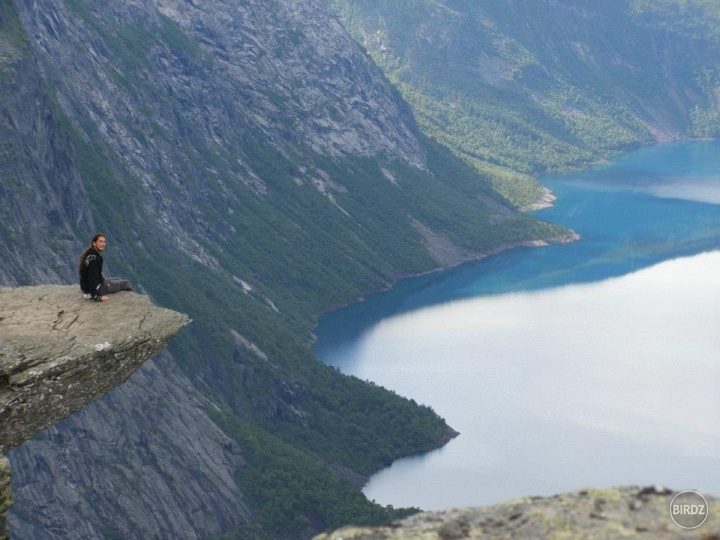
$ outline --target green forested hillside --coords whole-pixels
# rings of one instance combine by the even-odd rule
[[[410,104],[424,130],[482,172],[489,175],[498,190],[519,206],[530,206],[541,193],[534,179],[545,173],[570,170],[638,145],[684,137],[711,137],[720,135],[717,93],[720,69],[717,51],[718,4],[711,1],[665,0],[661,2],[636,0],[578,1],[471,2],[464,0],[404,0],[389,2],[370,0],[332,0],[341,20],[363,45]]]
[[[720,4],[712,0],[632,0],[631,5],[634,13],[643,17],[648,17],[647,22],[651,21],[682,36],[708,40],[720,44]]]

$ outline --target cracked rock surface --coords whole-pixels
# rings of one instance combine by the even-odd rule
[[[190,320],[186,315],[154,306],[148,297],[129,292],[117,293],[104,303],[85,300],[76,286],[47,285],[34,287],[0,288],[0,454],[15,447],[34,435],[80,409],[122,383],[148,359],[165,347],[167,343]]]

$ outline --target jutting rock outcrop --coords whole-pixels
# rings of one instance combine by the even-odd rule
[[[0,453],[9,450],[103,395],[107,391],[121,384],[149,358],[164,348],[168,342],[189,320],[186,315],[154,306],[147,297],[133,293],[119,293],[106,302],[85,301],[76,286],[44,286],[0,289]]]
[[[436,512],[423,512],[383,527],[347,527],[330,534],[319,535],[315,540],[391,540],[510,539],[623,539],[627,538],[655,540],[688,539],[714,540],[720,537],[720,500],[704,495],[709,507],[707,520],[695,529],[683,529],[674,523],[670,515],[670,504],[677,492],[659,487],[622,486],[603,490],[588,489],[549,497],[526,497],[487,507],[453,509]]]
[[[190,320],[186,315],[154,306],[148,297],[128,292],[116,294],[107,302],[86,302],[75,286],[46,285],[33,287],[0,288],[0,452],[5,452],[19,445],[40,431],[58,422],[121,384],[147,360],[165,347],[167,343]],[[7,459],[0,454],[0,539],[8,536],[4,513],[13,501],[10,486],[10,471]]]

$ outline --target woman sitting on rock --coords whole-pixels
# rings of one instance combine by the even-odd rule
[[[109,299],[107,295],[121,291],[133,291],[134,289],[127,280],[120,278],[111,278],[105,279],[102,274],[103,266],[103,259],[101,254],[105,249],[106,239],[103,234],[97,233],[92,238],[91,245],[82,252],[79,262],[79,268],[80,286],[86,299],[91,299],[99,301],[105,301]]]

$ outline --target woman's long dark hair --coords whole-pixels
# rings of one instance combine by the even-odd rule
[[[92,238],[90,246],[86,247],[80,256],[79,261],[78,271],[82,273],[83,264],[86,257],[89,251],[94,248],[93,244],[101,237],[105,237],[105,235],[101,233],[96,233]]]

